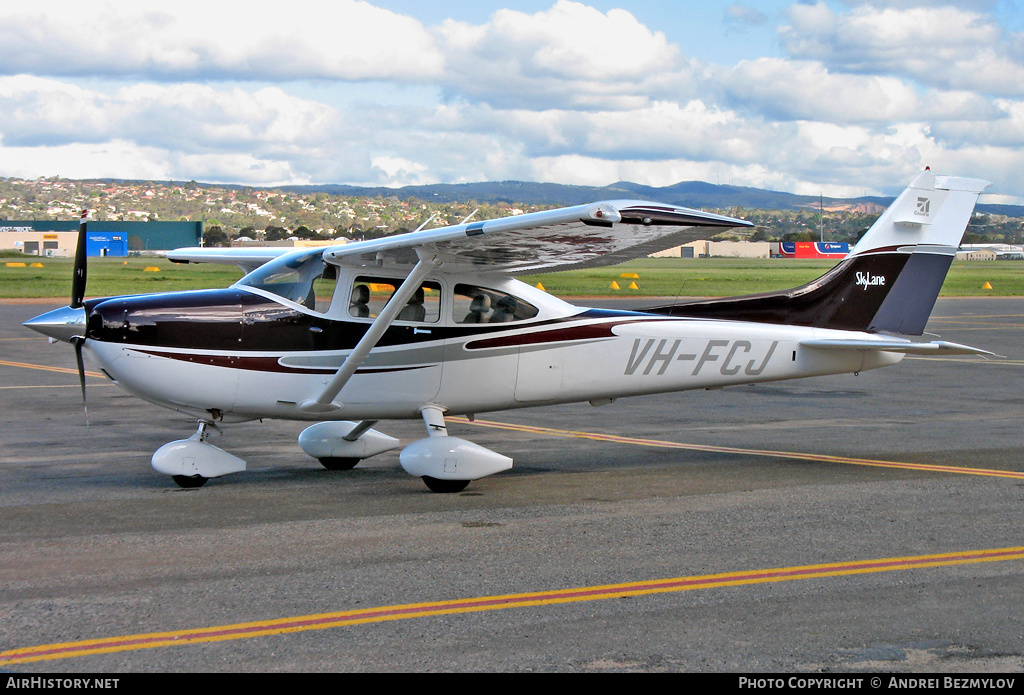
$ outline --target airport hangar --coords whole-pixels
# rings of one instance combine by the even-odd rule
[[[169,222],[157,221],[142,222],[134,221],[89,221],[87,229],[87,256],[111,256],[122,257],[134,252],[160,251],[201,245],[203,223],[186,221]],[[16,249],[27,255],[54,257],[69,257],[74,255],[78,237],[79,221],[16,221],[0,220],[0,249]]]

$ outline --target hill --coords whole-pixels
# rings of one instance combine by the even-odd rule
[[[412,230],[425,223],[434,226],[456,224],[468,217],[490,219],[543,209],[610,199],[644,199],[718,212],[746,219],[758,225],[753,240],[856,240],[891,200],[877,197],[821,198],[754,188],[689,181],[658,188],[626,181],[599,187],[516,181],[421,185],[396,188],[336,185],[265,187],[165,181],[75,180],[56,177],[28,180],[0,177],[0,220],[77,220],[80,209],[89,208],[94,220],[177,220],[202,221],[209,243],[223,243],[235,236],[272,240],[296,236],[303,238],[370,238]],[[977,209],[988,217],[973,224],[968,231],[969,243],[1024,243],[1024,206],[982,205]]]
[[[339,184],[280,187],[276,190],[305,194],[321,192],[331,195],[411,198],[440,202],[524,203],[530,205],[577,205],[604,199],[639,198],[694,208],[726,209],[735,208],[770,210],[798,210],[818,207],[820,202],[829,210],[878,209],[888,207],[893,198],[869,196],[854,198],[838,198],[800,195],[757,188],[707,183],[699,181],[686,181],[663,187],[656,187],[623,181],[600,187],[516,181],[415,185],[394,188],[353,186]],[[1024,205],[978,205],[978,212],[1024,218]]]

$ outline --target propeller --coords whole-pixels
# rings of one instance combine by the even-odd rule
[[[85,337],[81,336],[73,336],[70,341],[74,346],[79,377],[83,404],[83,408],[85,413],[87,427],[89,424],[89,420],[86,396],[86,379],[83,356],[82,347],[85,341]]]
[[[59,341],[69,342],[74,346],[87,424],[88,424],[88,413],[86,405],[86,378],[83,357],[83,347],[87,338],[87,314],[84,300],[87,272],[87,239],[86,230],[88,210],[82,210],[73,273],[70,305],[50,311],[25,322],[25,326],[47,336],[52,342]]]
[[[88,213],[88,209],[82,211],[80,220],[79,233],[77,242],[72,283],[71,308],[83,307],[87,275],[87,248],[86,229]]]
[[[84,209],[81,214],[76,250],[72,282],[71,301],[70,308],[76,308],[83,307],[87,276],[87,238],[86,233],[88,209]],[[83,335],[76,335],[71,337],[70,341],[74,346],[87,427],[89,423],[86,394],[86,379],[82,348],[87,338]]]

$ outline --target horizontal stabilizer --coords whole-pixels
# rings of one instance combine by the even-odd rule
[[[926,343],[914,343],[906,341],[890,341],[859,339],[810,339],[799,342],[802,347],[830,350],[865,351],[879,351],[923,355],[971,355],[998,356],[993,353],[973,347],[946,341],[933,341]]]

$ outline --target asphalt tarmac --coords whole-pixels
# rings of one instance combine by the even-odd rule
[[[230,425],[211,442],[248,460],[249,470],[185,491],[151,469],[148,458],[164,443],[191,435],[195,422],[128,396],[102,378],[88,378],[88,425],[81,403],[72,348],[48,343],[19,324],[55,304],[0,304],[0,670],[17,673],[522,671],[567,672],[1019,672],[1024,666],[1020,592],[1024,582],[1024,450],[1022,446],[1024,299],[940,299],[927,331],[1001,354],[1004,358],[909,359],[888,369],[845,376],[621,400],[601,408],[584,404],[489,414],[449,423],[452,433],[515,458],[513,471],[475,482],[459,495],[435,495],[400,469],[396,451],[381,455],[350,471],[330,472],[303,454],[296,442],[302,423],[270,422]],[[377,428],[409,443],[425,435],[420,422],[381,422]]]

